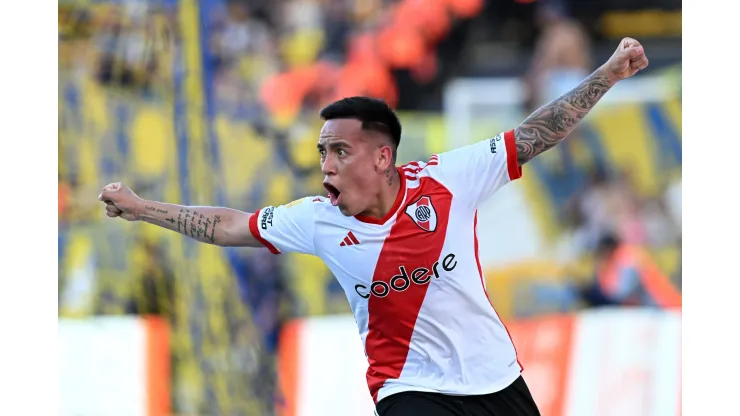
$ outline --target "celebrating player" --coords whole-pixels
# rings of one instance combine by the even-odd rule
[[[248,213],[228,208],[183,206],[144,200],[120,183],[106,185],[99,196],[108,216],[151,223],[178,232],[202,242],[223,246],[267,247],[272,253],[297,252],[320,256],[345,290],[368,358],[367,382],[379,416],[508,415],[539,415],[539,411],[521,375],[522,369],[507,331],[488,299],[479,261],[476,231],[478,206],[496,190],[521,176],[521,165],[565,139],[612,86],[649,65],[642,46],[635,39],[624,38],[610,59],[571,91],[534,112],[515,129],[466,147],[431,156],[429,160],[396,167],[396,154],[402,128],[395,113],[382,101],[364,97],[350,97],[330,104],[319,113],[325,121],[317,144],[328,197],[308,197],[289,204]]]

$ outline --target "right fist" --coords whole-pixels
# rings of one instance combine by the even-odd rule
[[[119,182],[109,184],[104,187],[98,197],[98,199],[106,204],[106,215],[111,218],[120,217],[128,221],[135,221],[139,219],[139,207],[142,200],[127,186]]]

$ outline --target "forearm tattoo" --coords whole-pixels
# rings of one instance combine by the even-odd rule
[[[606,75],[597,71],[592,74],[587,78],[576,88],[537,110],[521,123],[515,130],[515,139],[519,164],[522,165],[541,153],[551,148],[566,138],[610,88],[613,84]]]
[[[167,214],[168,212],[168,210],[160,209],[152,206],[146,205],[145,208],[146,209],[152,212],[157,213]]]
[[[190,209],[182,208],[178,214],[177,218],[167,218],[166,221],[173,225],[171,228],[184,235],[202,242],[215,243],[216,229],[218,225],[222,221],[220,215],[206,216],[196,210],[191,211]],[[176,223],[177,227],[173,228]]]

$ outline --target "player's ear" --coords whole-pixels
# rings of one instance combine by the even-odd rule
[[[391,146],[386,143],[382,143],[379,148],[377,153],[376,164],[378,171],[385,171],[388,167],[392,167],[394,160],[394,152]]]

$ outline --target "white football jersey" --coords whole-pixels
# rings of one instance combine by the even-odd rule
[[[512,340],[489,300],[478,254],[477,209],[481,202],[503,185],[521,177],[512,130],[491,139],[431,157],[428,162],[412,162],[399,168],[401,188],[393,207],[383,219],[345,216],[324,197],[309,197],[287,205],[261,209],[250,218],[251,233],[273,253],[298,252],[319,256],[338,280],[346,294],[356,321],[368,361],[367,380],[370,392],[375,402],[396,393],[407,391],[435,392],[456,395],[473,395],[493,393],[508,386],[520,376],[521,369]]]

